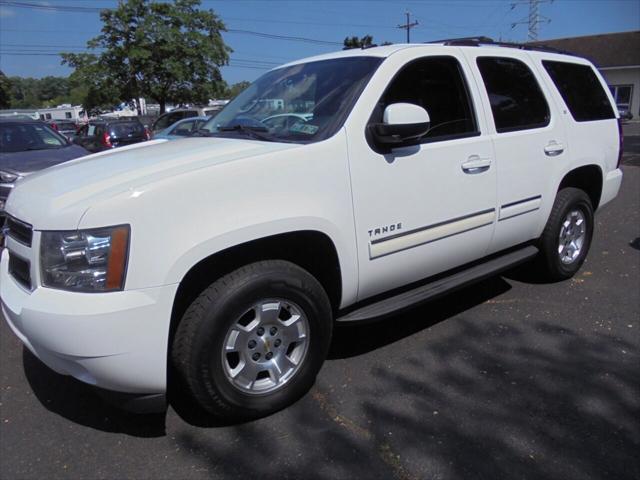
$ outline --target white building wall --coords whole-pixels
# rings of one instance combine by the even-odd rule
[[[600,71],[609,85],[633,85],[631,105],[631,111],[633,115],[633,120],[640,120],[640,66],[635,67],[622,67],[602,68]]]

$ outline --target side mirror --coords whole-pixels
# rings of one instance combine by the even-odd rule
[[[419,143],[420,138],[428,132],[430,125],[430,118],[426,110],[419,106],[407,103],[397,103],[386,106],[383,115],[383,123],[374,124],[369,127],[376,144],[385,149],[390,149],[396,147],[413,145]]]

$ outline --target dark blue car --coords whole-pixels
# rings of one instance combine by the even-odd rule
[[[36,120],[30,120],[0,117],[0,227],[4,222],[4,208],[6,200],[16,180],[32,173],[63,162],[89,154],[83,147],[74,144],[44,123]]]

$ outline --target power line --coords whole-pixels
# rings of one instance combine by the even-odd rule
[[[528,17],[522,20],[512,23],[511,28],[515,28],[519,24],[528,24],[528,41],[533,42],[538,40],[538,28],[541,23],[550,23],[551,19],[540,14],[539,11],[539,5],[543,3],[553,3],[554,0],[528,0],[529,10]],[[511,3],[511,7],[513,10],[516,6],[524,4],[523,2]]]
[[[411,24],[410,19],[411,14],[412,13],[407,10],[405,13],[406,17],[406,23],[403,25],[398,25],[397,28],[404,29],[406,30],[406,33],[407,43],[410,43],[410,30],[418,25],[418,21],[417,20]]]
[[[108,8],[94,7],[87,7],[60,5],[46,5],[28,2],[8,0],[0,0],[0,5],[21,8],[41,10],[56,11],[79,13],[97,13]],[[225,31],[229,33],[250,35],[265,38],[280,40],[295,41],[305,43],[324,45],[343,45],[339,42],[303,37],[273,34],[243,29],[237,29],[229,28]]]

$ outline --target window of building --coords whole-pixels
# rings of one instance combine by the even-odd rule
[[[613,85],[609,87],[616,104],[619,111],[631,111],[632,101],[633,85]]]
[[[497,57],[477,57],[477,63],[489,98],[497,132],[501,133],[529,129],[540,128],[549,124],[550,118],[550,111],[546,100],[535,77],[529,67],[519,60],[511,58]]]
[[[560,93],[575,120],[579,122],[599,120],[615,118],[611,104],[601,84],[591,66],[557,61],[542,61],[543,65]]]
[[[381,98],[372,116],[371,123],[381,123],[384,110],[388,105],[396,103],[409,103],[417,105],[425,109],[430,117],[430,130],[423,138],[423,142],[438,141],[469,136],[478,134],[477,125],[465,79],[458,61],[453,57],[444,56],[418,59],[405,66],[394,78]]]

